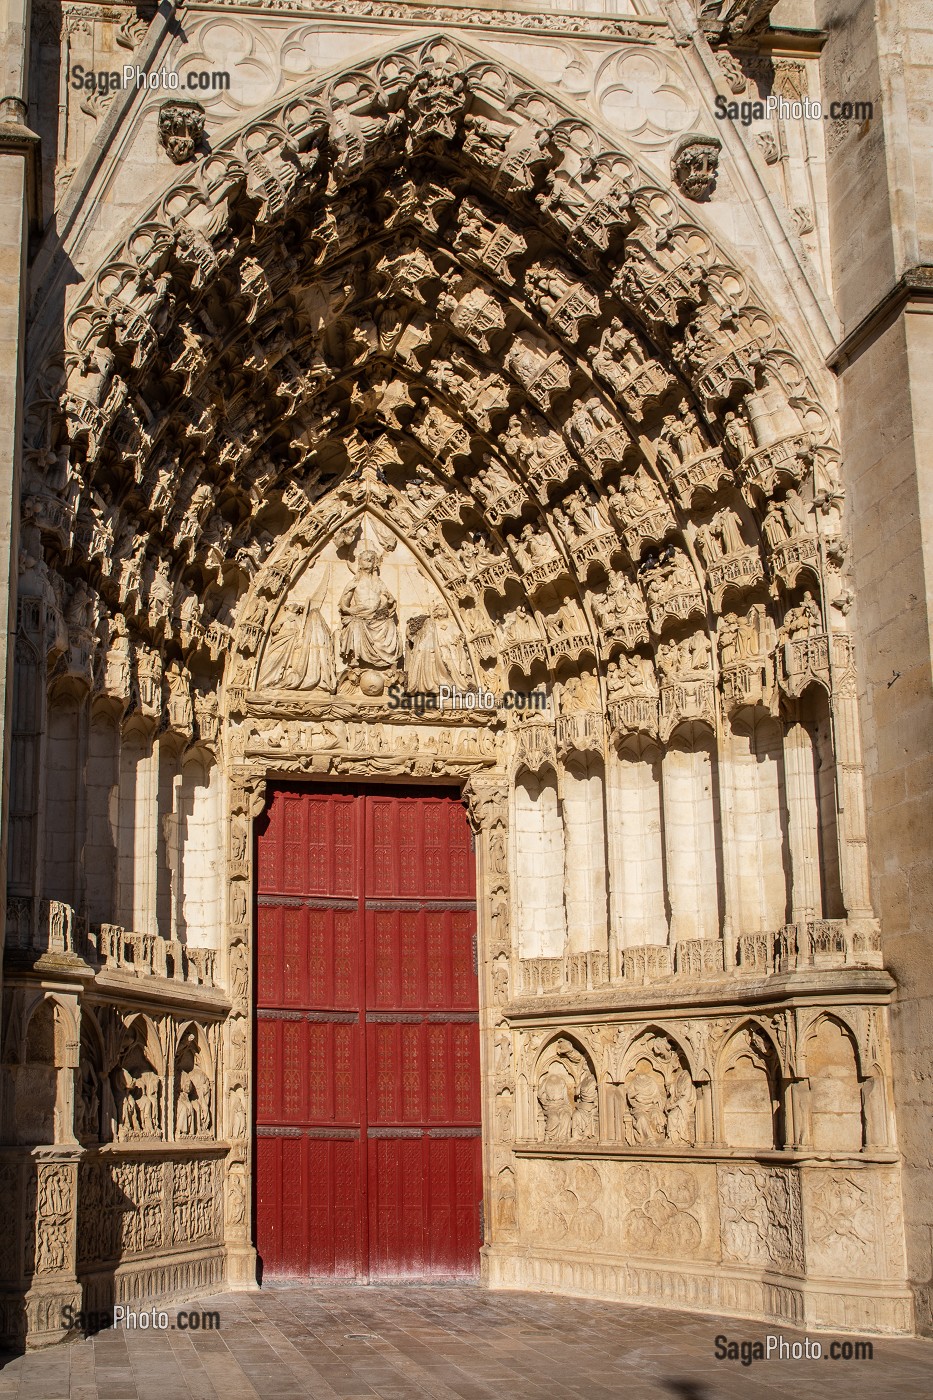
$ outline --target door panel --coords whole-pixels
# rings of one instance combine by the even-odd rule
[[[462,805],[454,793],[283,788],[274,792],[258,834],[256,931],[257,1245],[268,1272],[333,1277],[463,1276],[477,1273],[480,1238],[481,1164],[474,867],[471,837]]]

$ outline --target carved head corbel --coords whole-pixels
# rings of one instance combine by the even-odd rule
[[[674,182],[686,197],[698,202],[708,200],[715,187],[722,142],[718,137],[695,133],[690,133],[680,138],[675,147],[671,162],[671,175]]]

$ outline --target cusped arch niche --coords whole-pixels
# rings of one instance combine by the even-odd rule
[[[608,1081],[605,1087],[606,1103],[605,1125],[607,1134],[612,1140],[634,1147],[695,1143],[697,1139],[697,1091],[687,1054],[665,1031],[651,1027],[640,1033],[622,1055],[609,1055]]]
[[[538,1141],[555,1144],[597,1140],[598,1135],[598,1098],[597,1083],[592,1061],[587,1051],[570,1036],[561,1035],[548,1042],[538,1058],[534,1082],[536,1104],[535,1136]]]
[[[730,1037],[720,1054],[719,1087],[722,1142],[729,1147],[771,1149],[782,1147],[779,1058],[770,1037],[755,1023],[747,1022]]]
[[[808,1034],[803,1049],[803,1062],[809,1083],[809,1127],[812,1146],[819,1149],[852,1152],[861,1150],[864,1138],[861,1079],[857,1046],[851,1032],[836,1017],[824,1016],[819,1018]]]

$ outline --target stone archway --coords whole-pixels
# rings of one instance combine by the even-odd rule
[[[227,989],[220,1088],[230,1089],[225,1247],[231,1281],[251,1278],[248,1135],[240,1101],[250,1095],[250,828],[270,776],[368,774],[465,778],[480,844],[482,1008],[487,1045],[488,1272],[492,1281],[666,1298],[679,1290],[714,1309],[708,1262],[732,1266],[730,1305],[749,1314],[844,1320],[831,1299],[798,1283],[809,1267],[800,1236],[784,1237],[769,1201],[815,1193],[825,1216],[844,1189],[794,1159],[722,1173],[743,1144],[721,1139],[716,1061],[745,978],[757,979],[794,1083],[795,971],[821,972],[820,995],[846,995],[864,1035],[884,1039],[885,981],[859,978],[879,962],[861,830],[860,761],[831,414],[763,301],[675,193],[656,184],[582,116],[488,57],[440,38],[415,42],[295,93],[246,124],[172,182],[79,294],[68,312],[64,350],[42,359],[32,400],[20,620],[23,663],[13,762],[25,767],[45,720],[30,657],[49,655],[55,674],[84,687],[88,716],[110,715],[120,812],[113,889],[97,889],[91,922],[117,928],[98,947],[137,946],[160,975],[165,959]],[[632,989],[677,1008],[698,1078],[678,1093],[708,1103],[706,1141],[677,1143],[676,1167],[652,1159],[652,1144],[616,1142],[595,1102],[587,1121],[610,1160],[574,1166],[589,1140],[536,1140],[535,1063],[555,1017],[588,1062],[587,1095],[606,1095],[639,1003]],[[500,709],[483,724],[453,713],[439,722],[391,707],[389,686],[455,671],[493,692],[546,690],[551,714]],[[893,1166],[864,1162],[876,1214],[860,1227],[875,1253],[854,1282],[828,1226],[812,1257],[867,1307],[872,1277],[892,1284],[870,1301],[878,1328],[904,1325],[895,1267],[881,1254],[881,1201],[893,1199]],[[164,859],[165,817],[213,831],[224,800],[227,850],[212,852],[217,881],[197,887],[199,905],[227,902],[200,944],[183,937],[171,911],[185,906],[186,835]],[[25,861],[12,883],[33,946],[40,897],[87,910],[79,873],[40,889]],[[368,600],[357,626],[346,600],[374,550],[398,562],[400,582]],[[24,851],[54,830],[54,793],[21,814]],[[741,1272],[752,1262],[784,1273],[785,1305]],[[803,1086],[784,1107],[796,1147],[808,1147]],[[717,1244],[748,1198],[755,1218],[730,1236],[753,1244],[730,1253]],[[594,1282],[578,1251],[597,1245],[610,1259]],[[552,1234],[534,1239],[532,1202],[543,1199]],[[644,1256],[642,1282],[625,1281],[623,1254]],[[72,766],[88,763],[79,731]]]

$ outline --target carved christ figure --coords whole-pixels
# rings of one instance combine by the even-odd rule
[[[379,559],[374,550],[363,549],[358,556],[356,577],[343,592],[339,604],[342,626],[340,647],[343,658],[348,665],[370,666],[384,669],[394,666],[398,659],[400,650],[396,601],[379,576]]]

